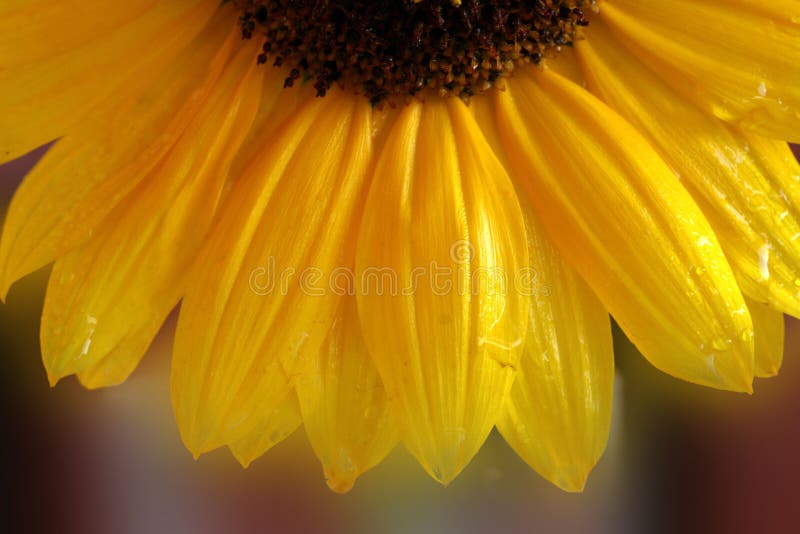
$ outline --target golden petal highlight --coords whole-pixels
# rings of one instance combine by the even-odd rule
[[[785,143],[744,134],[725,123],[701,111],[656,76],[634,56],[619,45],[600,20],[593,25],[591,38],[579,43],[576,48],[585,72],[589,89],[629,121],[651,142],[700,206],[716,233],[744,292],[757,301],[769,302],[776,308],[795,315],[800,314],[800,183],[800,167]],[[630,80],[637,80],[636,86],[631,85]]]
[[[328,274],[337,264],[357,204],[364,194],[365,173],[371,160],[371,109],[366,101],[339,93],[328,96],[324,106],[319,100],[312,100],[277,132],[277,137],[265,146],[234,186],[196,267],[183,304],[176,335],[172,373],[172,398],[181,434],[188,448],[197,454],[246,436],[264,413],[270,413],[291,389],[296,378],[318,351],[331,324],[339,297],[324,291],[321,295],[306,274],[311,269]]]
[[[236,48],[237,39],[228,25],[218,24],[208,29],[186,54],[174,63],[170,71],[149,81],[147,88],[108,102],[85,120],[81,127],[52,147],[23,182],[13,197],[5,222],[0,243],[0,295],[4,295],[15,280],[47,264],[90,238],[93,232],[142,180],[160,164],[203,106]]]
[[[84,32],[71,34],[60,29],[34,35],[15,28],[0,37],[0,107],[0,163],[16,158],[37,147],[65,135],[104,125],[103,134],[128,131],[125,123],[103,123],[103,119],[115,118],[115,107],[123,107],[129,95],[140,95],[168,66],[182,63],[181,53],[196,46],[192,41],[199,36],[211,37],[205,29],[206,25],[230,31],[236,14],[229,9],[221,8],[216,0],[177,0],[146,5],[136,0],[126,7],[116,6],[112,10],[99,8],[97,12],[107,15],[109,11],[120,11],[125,19],[117,30],[110,32],[87,30],[85,24],[92,21],[93,15],[86,16],[73,2],[56,2],[49,6],[31,6],[23,8],[4,20],[0,25],[20,23],[32,18],[30,29],[68,24],[76,18],[84,18],[85,22],[77,25]],[[148,105],[159,101],[157,92],[148,99]],[[87,35],[96,35],[96,39],[75,43]],[[112,29],[116,21],[113,15],[109,17]],[[55,21],[56,16],[64,16],[63,20]],[[136,115],[128,118],[135,123]]]
[[[121,383],[134,368],[167,315],[176,305],[186,285],[187,274],[215,215],[232,159],[254,119],[262,93],[261,71],[256,71],[251,48],[244,48],[228,67],[213,91],[213,95],[163,161],[110,215],[111,223],[85,244],[57,260],[49,282],[41,328],[42,354],[51,383],[68,374],[79,373],[82,383],[91,389]]]
[[[513,289],[513,277],[527,261],[524,226],[516,195],[506,173],[484,139],[468,109],[459,99],[413,102],[401,111],[378,161],[361,228],[356,265],[359,313],[366,342],[383,380],[406,446],[433,477],[445,484],[455,477],[479,449],[500,413],[514,375],[526,329],[527,299]],[[502,273],[512,277],[503,284]]]
[[[516,378],[498,426],[503,437],[530,466],[544,477],[566,491],[582,491],[587,477],[605,449],[609,434],[613,393],[614,360],[610,320],[605,308],[585,283],[564,261],[546,236],[528,202],[524,200],[531,274],[533,282],[529,318],[530,325]]]
[[[664,79],[687,98],[717,117],[760,135],[800,143],[800,46],[800,25],[795,21],[775,18],[762,10],[736,8],[719,1],[675,0],[666,1],[603,0],[599,7],[600,15],[627,46]],[[787,10],[797,15],[796,6]]]
[[[747,309],[732,272],[710,226],[694,202],[650,145],[625,121],[582,88],[547,69],[517,75],[507,91],[495,93],[497,129],[503,141],[515,179],[524,187],[548,234],[571,265],[581,274],[642,353],[657,367],[682,379],[723,389],[750,391],[753,377],[753,330]]]
[[[340,493],[349,491],[359,476],[383,460],[396,444],[399,436],[398,429],[390,410],[387,394],[364,342],[358,318],[355,296],[349,295],[342,300],[332,327],[319,354],[314,360],[312,368],[297,385],[306,433],[313,449],[322,464],[328,486],[333,490]]]

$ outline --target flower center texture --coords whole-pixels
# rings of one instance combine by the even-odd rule
[[[263,39],[263,49],[257,61],[285,68],[287,72],[285,87],[312,82],[318,96],[324,96],[335,84],[366,97],[376,104],[388,101],[394,105],[430,90],[442,96],[456,96],[465,100],[490,88],[500,79],[511,74],[519,63],[539,64],[543,58],[555,56],[562,46],[570,46],[579,36],[580,27],[588,25],[583,9],[593,0],[385,0],[233,0],[241,12],[240,22],[244,39]]]

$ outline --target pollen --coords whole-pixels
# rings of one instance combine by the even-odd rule
[[[592,0],[396,0],[384,2],[369,0],[234,0],[241,11],[240,22],[244,39],[263,39],[263,47],[257,61],[286,69],[285,87],[312,82],[318,96],[323,96],[335,85],[364,96],[376,104],[388,102],[394,105],[431,91],[440,96],[456,96],[465,100],[490,88],[522,63],[537,64],[580,38],[580,29],[588,24],[584,11]]]

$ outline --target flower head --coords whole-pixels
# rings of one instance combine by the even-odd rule
[[[435,479],[447,483],[466,466],[494,427],[535,470],[566,490],[579,490],[604,449],[609,430],[614,367],[609,314],[653,365],[681,379],[726,390],[751,391],[752,377],[776,374],[782,354],[782,313],[800,314],[800,170],[786,143],[800,141],[800,4],[795,0],[536,0],[306,1],[130,0],[119,3],[17,0],[0,5],[0,163],[59,139],[17,190],[0,241],[0,285],[4,293],[20,277],[54,261],[42,319],[42,354],[52,384],[73,373],[90,388],[119,384],[131,373],[171,309],[181,303],[172,364],[172,403],[183,440],[195,455],[226,445],[245,466],[303,423],[331,487],[342,492],[401,441]]]

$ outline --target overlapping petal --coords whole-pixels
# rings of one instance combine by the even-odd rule
[[[522,204],[526,207],[526,226],[529,244],[530,270],[528,289],[531,295],[528,332],[518,372],[498,428],[506,440],[523,459],[545,478],[567,491],[581,491],[589,473],[605,449],[610,427],[613,390],[614,362],[610,323],[607,311],[581,278],[566,264],[545,234],[528,202],[523,200]]]
[[[355,295],[348,295],[341,302],[332,328],[306,376],[298,385],[298,390],[305,429],[311,445],[323,466],[327,483],[333,491],[342,492],[350,490],[358,476],[379,463],[398,442],[398,429],[390,410],[387,394],[376,368],[365,346],[357,313]]]
[[[189,49],[166,72],[150,78],[147,88],[97,108],[80,127],[50,149],[17,190],[9,208],[0,243],[0,294],[4,294],[15,280],[47,264],[88,239],[100,223],[114,224],[108,217],[112,210],[123,201],[142,179],[155,170],[185,131],[204,104],[236,47],[237,37],[228,24],[217,22],[204,31]]]
[[[753,336],[751,320],[735,279],[712,230],[694,202],[650,145],[627,123],[588,92],[545,68],[538,72],[517,74],[507,92],[495,94],[497,128],[504,144],[514,176],[525,189],[545,228],[567,260],[586,280],[641,352],[660,369],[683,379],[720,388],[750,391],[753,374]]]
[[[302,424],[302,418],[298,401],[295,395],[289,394],[273,410],[258,418],[257,422],[249,433],[244,437],[233,442],[228,445],[231,452],[243,467],[247,468],[253,461],[267,452],[274,446],[288,437]]]
[[[363,196],[366,171],[371,160],[371,109],[367,102],[337,94],[328,96],[324,105],[318,100],[308,100],[301,110],[276,132],[276,138],[267,143],[234,186],[195,269],[181,311],[175,342],[172,376],[173,403],[184,442],[196,454],[246,437],[260,418],[274,410],[290,392],[295,378],[309,362],[309,355],[316,355],[331,325],[338,298],[325,291],[319,296],[315,280],[307,277],[310,268],[326,273],[340,263],[340,254],[357,205]]]
[[[206,105],[162,162],[110,216],[114,223],[101,231],[86,243],[57,260],[50,280],[42,318],[42,353],[51,383],[68,374],[78,373],[83,383],[90,387],[113,385],[124,380],[136,365],[166,316],[176,305],[185,287],[187,274],[210,226],[218,205],[232,159],[253,122],[263,89],[262,71],[256,71],[253,58],[257,53],[257,47],[248,46],[242,48],[215,86]]]
[[[800,141],[800,47],[800,25],[797,21],[797,7],[788,6],[783,16],[774,16],[780,5],[752,9],[753,2],[738,1],[739,5],[751,4],[748,12],[719,1],[697,0],[646,1],[638,0],[603,0],[599,6],[600,15],[627,46],[685,97],[722,119],[761,135],[796,142]]]
[[[447,483],[466,465],[484,441],[500,413],[515,373],[526,328],[527,300],[502,279],[504,273],[512,277],[527,262],[523,222],[516,196],[506,173],[485,140],[462,101],[432,99],[424,103],[412,102],[402,110],[380,155],[362,223],[357,258],[359,313],[366,343],[378,367],[407,447],[435,479]]]
[[[747,305],[754,324],[755,360],[755,372],[758,377],[771,377],[777,375],[782,363],[784,350],[784,331],[785,327],[783,314],[766,305],[747,299]]]
[[[60,136],[100,128],[105,132],[136,132],[134,124],[129,131],[120,123],[103,123],[102,119],[112,119],[115,105],[125,108],[125,100],[139,96],[150,81],[170,65],[181,66],[180,54],[203,32],[207,23],[230,30],[236,12],[220,7],[217,0],[177,0],[169,2],[148,2],[136,0],[111,10],[93,6],[95,14],[87,16],[81,11],[85,3],[58,1],[10,8],[0,25],[0,119],[0,163],[8,161]],[[118,12],[120,16],[108,15],[109,28],[99,24],[97,28],[87,25],[109,11]],[[145,100],[150,107],[159,102],[157,93],[148,93]],[[102,111],[86,115],[97,105],[104,107]],[[198,81],[186,70],[186,80]],[[75,30],[63,30],[65,25]],[[135,122],[135,114],[128,121]]]
[[[769,302],[776,308],[795,315],[800,314],[800,180],[800,168],[785,143],[744,134],[727,124],[703,112],[684,99],[618,43],[600,20],[593,24],[591,38],[577,44],[578,55],[584,67],[589,89],[627,119],[650,140],[700,206],[717,234],[744,292],[760,302]]]

